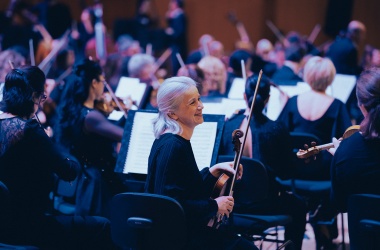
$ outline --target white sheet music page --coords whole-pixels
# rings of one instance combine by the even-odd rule
[[[196,125],[194,132],[190,141],[191,143],[196,162],[199,170],[203,169],[205,167],[210,167],[216,137],[217,127],[217,122],[205,122],[197,126]]]
[[[147,174],[148,160],[151,148],[155,138],[153,133],[153,129],[152,120],[157,117],[158,114],[156,113],[136,112],[134,118],[129,145],[128,149],[124,168],[122,173],[130,173]]]
[[[245,82],[243,78],[235,78],[233,82],[232,83],[230,90],[228,94],[228,98],[233,99],[244,99],[245,87]]]
[[[131,98],[134,102],[135,101],[137,106],[139,105],[144,94],[146,89],[146,84],[144,83],[140,83],[139,78],[121,77],[118,84],[117,88],[115,92],[115,95],[123,99]]]

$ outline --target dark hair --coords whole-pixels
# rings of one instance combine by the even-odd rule
[[[270,80],[266,77],[263,76],[261,79],[257,94],[256,99],[254,106],[253,113],[257,114],[261,113],[265,106],[265,101],[268,99],[270,91]],[[246,83],[245,92],[249,107],[251,107],[258,78],[257,74],[252,76],[248,77]]]
[[[74,66],[73,73],[74,73],[74,77],[65,83],[65,88],[63,92],[61,97],[61,101],[58,107],[58,120],[57,125],[54,129],[56,136],[56,138],[60,143],[62,139],[67,137],[71,139],[72,133],[71,129],[81,117],[80,113],[83,107],[83,103],[87,100],[91,84],[94,79],[99,80],[99,76],[103,73],[99,63],[88,59],[81,60],[81,62]]]
[[[380,68],[373,67],[364,71],[360,76],[357,82],[356,92],[359,105],[363,105],[368,113],[362,122],[360,126],[360,130],[365,139],[380,139]]]
[[[3,90],[3,98],[0,104],[0,108],[2,111],[10,113],[21,117],[25,117],[29,118],[33,114],[34,110],[33,94],[38,97],[44,93],[44,87],[46,78],[43,72],[38,67],[34,66],[23,66],[17,69],[13,69],[6,75],[5,80],[5,84]]]
[[[231,67],[234,72],[240,76],[242,75],[241,60],[244,60],[245,63],[252,55],[248,51],[244,50],[235,50],[231,55],[229,61],[229,67]]]
[[[292,44],[289,47],[285,48],[285,56],[286,60],[299,63],[306,54],[306,50],[304,46],[300,44],[294,44],[296,43]]]

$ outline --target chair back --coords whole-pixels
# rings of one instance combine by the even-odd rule
[[[304,149],[304,145],[306,144],[310,147],[312,142],[315,142],[317,146],[322,144],[319,138],[313,134],[301,132],[292,132],[290,133],[294,159],[294,166],[295,164],[293,176],[295,179],[310,180],[317,180],[326,179],[323,175],[324,172],[321,169],[323,162],[324,154],[330,154],[327,152],[321,152],[313,157],[305,161],[305,159],[298,159],[296,155],[299,149]]]
[[[259,160],[246,157],[242,157],[240,162],[243,166],[243,176],[241,180],[237,182],[234,191],[234,196],[235,204],[238,208],[240,205],[244,205],[248,203],[259,202],[267,198],[268,192],[268,177],[266,169],[263,164]],[[230,155],[220,155],[218,158],[218,162],[228,162],[234,160],[234,156]]]
[[[354,194],[349,197],[348,204],[348,223],[350,242],[350,250],[359,250],[363,249],[370,250],[380,249],[380,195],[368,194]]]
[[[123,193],[115,195],[112,200],[111,217],[111,228],[112,238],[115,244],[122,248],[143,249],[182,249],[186,243],[186,223],[184,211],[179,203],[175,200],[167,196],[144,193],[134,193]]]

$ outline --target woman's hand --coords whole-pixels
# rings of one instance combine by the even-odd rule
[[[334,155],[339,146],[341,141],[335,138],[335,137],[332,139],[332,143],[334,144],[334,147],[327,150],[333,155]]]
[[[235,170],[233,168],[233,162],[222,162],[224,163],[219,163],[210,168],[209,170],[212,175],[217,178],[223,173],[228,173],[232,175],[235,174]],[[237,176],[237,180],[239,180],[242,178],[243,172],[243,167],[240,163],[238,170]]]
[[[219,221],[223,218],[224,214],[228,218],[233,209],[234,203],[234,198],[231,196],[221,196],[215,199],[216,203],[217,201],[218,209],[218,214],[217,212],[218,221]]]

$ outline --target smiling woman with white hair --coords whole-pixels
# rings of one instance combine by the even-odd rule
[[[226,172],[233,174],[232,163],[219,163],[210,168],[205,168],[199,171],[194,156],[190,141],[195,127],[203,122],[202,110],[203,106],[195,83],[190,77],[173,77],[164,81],[158,91],[157,100],[159,112],[158,117],[153,121],[154,132],[156,139],[153,143],[148,161],[148,174],[145,187],[146,192],[169,196],[177,200],[183,208],[187,218],[188,238],[187,249],[257,249],[252,242],[247,241],[222,229],[216,230],[207,226],[208,221],[218,214],[229,216],[234,206],[234,200],[232,196],[221,196],[215,199],[210,198],[212,189],[221,173]],[[240,179],[242,175],[242,166],[238,172],[237,178]]]

